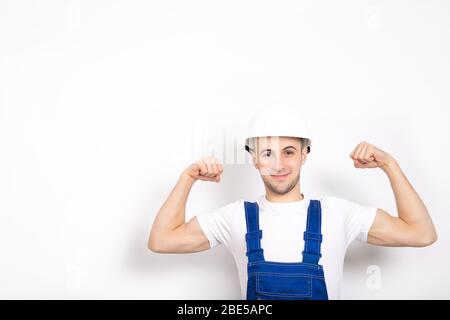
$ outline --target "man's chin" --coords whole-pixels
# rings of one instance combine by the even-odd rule
[[[271,184],[268,185],[268,186],[271,191],[279,195],[283,195],[289,192],[293,188],[286,187],[282,188],[275,186]]]
[[[273,192],[279,195],[283,195],[289,192],[294,188],[296,183],[295,183],[292,181],[285,181],[277,185],[277,184],[272,183],[269,181],[264,181],[267,187]]]

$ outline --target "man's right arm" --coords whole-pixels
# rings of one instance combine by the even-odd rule
[[[177,183],[163,205],[158,212],[151,230],[148,242],[148,248],[154,252],[163,253],[189,253],[202,251],[210,248],[209,241],[203,232],[195,216],[189,222],[185,223],[185,211],[187,199],[193,184],[198,180],[219,182],[221,173],[223,172],[223,167],[214,157],[206,157],[196,162],[183,171]]]

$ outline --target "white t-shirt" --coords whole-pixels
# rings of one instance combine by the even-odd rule
[[[345,253],[350,243],[355,239],[366,242],[369,230],[374,220],[377,208],[362,205],[336,197],[327,197],[323,198],[313,198],[321,201],[322,213],[322,229],[323,241],[321,247],[322,256],[318,263],[323,266],[329,299],[339,299],[340,295]],[[306,229],[306,223],[307,213],[310,197],[303,193],[304,199],[299,201],[287,202],[271,202],[266,199],[265,195],[261,195],[258,199],[260,228],[263,234],[261,245],[264,250],[264,256],[266,261],[289,262],[301,262],[304,245],[303,233]],[[224,244],[232,254],[237,266],[241,286],[242,298],[246,299],[247,283],[247,263],[245,235],[246,231],[244,200],[237,200],[213,211],[197,215],[197,219],[205,235],[209,240],[211,248],[219,244]]]

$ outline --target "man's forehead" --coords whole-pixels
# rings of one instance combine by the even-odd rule
[[[268,146],[284,148],[291,145],[296,146],[300,144],[299,140],[298,138],[290,137],[258,137],[257,139],[257,143],[260,147],[263,146],[267,147]]]

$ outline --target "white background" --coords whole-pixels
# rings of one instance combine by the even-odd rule
[[[342,297],[351,299],[450,298],[449,190],[450,50],[450,5],[448,1],[80,1],[0,1],[0,298],[46,298],[227,299],[240,298],[238,277],[232,257],[223,246],[197,254],[165,255],[151,253],[146,247],[149,230],[157,212],[185,167],[201,156],[212,153],[211,144],[220,145],[223,137],[237,134],[254,111],[277,103],[297,107],[308,113],[314,130],[312,152],[302,172],[301,191],[325,196],[330,194],[363,204],[377,206],[396,214],[394,198],[387,178],[381,170],[355,170],[348,154],[363,139],[394,155],[428,207],[438,230],[439,242],[427,248],[386,248],[354,243],[347,254]],[[252,199],[263,192],[261,180],[253,166],[226,161],[222,184],[200,182],[195,185],[188,201],[187,218],[242,198]],[[235,157],[242,157],[240,146]]]

